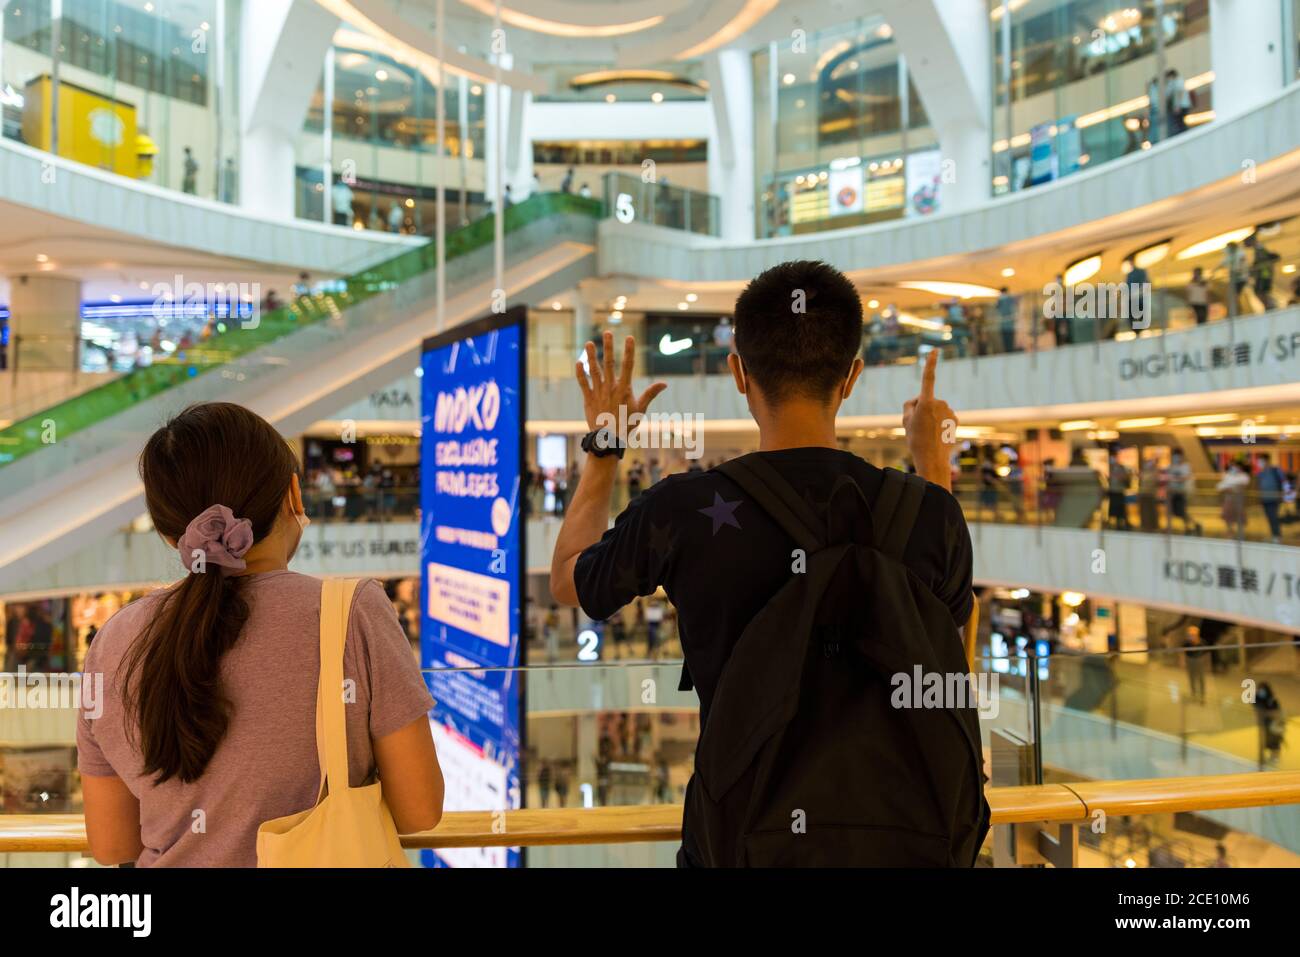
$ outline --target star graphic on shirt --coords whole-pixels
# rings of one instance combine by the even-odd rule
[[[628,593],[639,596],[644,592],[635,567],[631,562],[619,568],[613,579],[613,583],[616,589],[623,593]]]
[[[662,564],[672,546],[672,527],[668,525],[661,526],[656,523],[651,523],[649,531],[649,538],[648,547],[651,554],[654,558],[657,566]]]
[[[735,509],[743,502],[739,500],[732,502],[725,502],[715,490],[713,506],[697,509],[697,511],[710,517],[712,521],[712,533],[715,537],[722,525],[729,525],[741,530],[740,525],[734,515]]]

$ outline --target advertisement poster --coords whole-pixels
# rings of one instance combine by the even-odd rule
[[[475,321],[424,343],[421,365],[421,664],[427,670],[435,706],[431,716],[435,742],[447,785],[445,810],[501,810],[521,807],[522,695],[518,673],[506,670],[522,665],[521,605],[523,598],[524,547],[520,508],[524,407],[524,309]],[[522,857],[518,848],[474,848],[423,852],[429,866],[519,866]]]
[[[908,204],[908,213],[915,215],[929,215],[939,211],[942,176],[942,154],[939,148],[914,152],[906,158],[906,173]]]
[[[1058,175],[1064,177],[1076,172],[1081,168],[1082,144],[1081,131],[1075,126],[1076,114],[1059,119],[1057,126],[1056,148],[1058,163]]]
[[[862,165],[854,165],[846,168],[831,168],[828,177],[830,215],[834,216],[861,213],[864,208],[864,181]]]
[[[1053,181],[1058,176],[1057,158],[1055,150],[1054,124],[1045,123],[1032,126],[1030,133],[1030,186]]]

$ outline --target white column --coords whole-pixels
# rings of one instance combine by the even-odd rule
[[[10,331],[9,364],[21,372],[50,372],[73,373],[79,371],[80,310],[82,286],[79,279],[30,274],[10,278]]]
[[[755,176],[754,171],[754,95],[751,60],[747,51],[727,48],[709,57],[705,62],[714,133],[709,142],[708,159],[709,192],[718,197],[720,206],[720,235],[728,240],[745,241],[754,239]]]
[[[517,90],[503,83],[500,90],[501,134],[504,138],[500,165],[497,161],[498,125],[496,121],[497,103],[492,84],[488,84],[484,100],[485,112],[485,199],[491,201],[496,197],[498,165],[503,168],[504,183],[510,184],[514,201],[519,203],[531,193],[533,162],[531,142],[527,129],[532,96],[531,91]],[[528,64],[519,60],[509,51],[499,56],[501,70],[528,70]]]
[[[575,295],[573,318],[573,338],[574,346],[573,351],[575,358],[579,350],[592,335],[593,311],[593,304],[588,296],[584,294],[582,286],[580,283]]]
[[[312,0],[259,0],[241,5],[239,64],[240,118],[240,205],[265,215],[290,218],[294,215],[295,179],[295,143],[321,76],[321,66],[339,21]]]
[[[900,51],[907,59],[910,81],[917,89],[939,143],[945,165],[945,176],[940,195],[940,209],[946,211],[965,209],[987,200],[990,194],[991,52],[990,20],[986,4],[959,0],[896,0],[882,5]]]
[[[1212,89],[1213,107],[1218,120],[1240,115],[1279,90],[1284,84],[1284,38],[1282,32],[1282,19],[1277,3],[1254,0],[1210,0],[1210,30],[1211,62],[1215,77]]]

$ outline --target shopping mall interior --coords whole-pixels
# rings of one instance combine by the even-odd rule
[[[736,299],[755,276],[787,260],[824,260],[847,276],[862,302],[862,375],[834,422],[837,447],[881,468],[916,471],[901,413],[935,352],[939,392],[960,419],[948,441],[951,490],[970,529],[975,607],[965,634],[970,671],[995,689],[977,714],[990,826],[977,868],[1268,868],[1300,863],[1300,0],[618,0],[0,0],[0,867],[89,869],[76,697],[94,640],[120,610],[192,573],[152,521],[137,460],[151,433],[192,403],[237,402],[272,424],[296,456],[306,527],[290,568],[306,576],[379,580],[436,704],[428,716],[447,788],[440,825],[402,838],[410,864],[427,867],[673,867],[702,731],[700,700],[681,678],[691,650],[662,587],[599,621],[553,598],[552,557],[589,456],[576,368],[606,332],[635,342],[634,378],[668,384],[654,407],[669,427],[626,449],[613,484],[610,521],[663,481],[760,450],[759,429],[732,376]],[[448,390],[466,368],[494,376],[467,413],[488,445],[445,442]],[[479,586],[472,625],[446,590]]]

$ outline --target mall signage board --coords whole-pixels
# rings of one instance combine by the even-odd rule
[[[522,689],[516,668],[523,663],[524,531],[520,513],[525,414],[525,309],[519,308],[468,323],[424,342],[421,364],[421,662],[436,703],[430,719],[447,786],[445,810],[497,811],[521,807]],[[518,847],[425,851],[426,863],[436,866],[517,866],[522,860]]]

